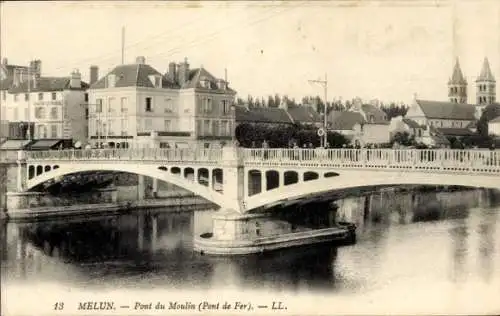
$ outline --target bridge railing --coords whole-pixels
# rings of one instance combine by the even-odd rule
[[[242,149],[241,154],[245,165],[268,166],[312,166],[379,169],[387,168],[394,169],[444,170],[449,171],[463,171],[500,172],[500,151],[480,150],[413,149],[298,149]]]
[[[222,150],[218,149],[181,149],[177,148],[173,149],[153,148],[136,148],[134,149],[95,149],[85,150],[87,149],[77,150],[73,149],[69,150],[33,151],[26,151],[25,156],[27,160],[57,160],[55,161],[66,160],[68,161],[101,160],[157,161],[178,162],[190,162],[219,163],[222,159]]]

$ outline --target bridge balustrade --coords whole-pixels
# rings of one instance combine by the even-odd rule
[[[139,148],[132,149],[107,149],[75,150],[34,151],[30,151],[26,152],[26,159],[31,160],[107,160],[143,161],[156,161],[179,162],[188,162],[219,163],[222,159],[222,151],[219,149],[187,149]]]
[[[245,163],[249,165],[298,166],[312,166],[335,167],[365,168],[378,169],[382,168],[401,169],[435,170],[458,171],[464,171],[471,170],[500,172],[500,151],[480,150],[414,149],[300,149],[243,149],[241,154]]]

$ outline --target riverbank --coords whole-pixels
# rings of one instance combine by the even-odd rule
[[[112,203],[88,204],[81,204],[30,208],[11,210],[1,213],[5,220],[13,220],[15,221],[37,219],[51,217],[61,217],[83,215],[90,215],[106,213],[107,214],[121,214],[130,211],[140,209],[165,208],[167,212],[170,207],[172,211],[177,211],[181,208],[186,210],[203,209],[209,209],[215,207],[213,203],[208,202],[202,198],[196,197],[187,197],[180,196],[164,199],[150,199],[139,201],[131,201]]]

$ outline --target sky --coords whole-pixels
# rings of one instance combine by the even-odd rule
[[[66,76],[74,69],[79,69],[84,79],[88,80],[90,64],[98,65],[101,75],[121,63],[122,27],[125,28],[125,63],[134,63],[136,56],[145,56],[146,62],[162,73],[166,72],[170,61],[180,62],[187,57],[191,67],[196,68],[202,66],[216,76],[223,78],[226,69],[230,85],[243,99],[249,94],[256,96],[265,96],[277,93],[298,99],[305,95],[324,95],[322,87],[307,80],[328,78],[328,100],[360,97],[366,100],[377,99],[388,102],[393,101],[411,102],[415,94],[419,99],[447,100],[447,83],[457,56],[469,84],[469,102],[473,104],[475,97],[475,79],[479,75],[484,58],[488,57],[494,75],[500,80],[500,1],[490,0],[354,1],[308,1],[211,2],[207,1],[173,2],[120,1],[46,2],[3,2],[0,6],[0,55],[13,64],[27,64],[32,59],[41,59],[43,76]],[[496,94],[500,96],[500,83]]]

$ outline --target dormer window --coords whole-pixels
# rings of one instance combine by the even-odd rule
[[[227,89],[226,88],[226,82],[224,80],[220,79],[217,82],[218,89],[223,90]]]
[[[112,88],[115,87],[116,83],[116,75],[114,74],[109,74],[107,78],[108,88]]]
[[[206,77],[202,77],[200,80],[200,85],[204,88],[210,88],[210,82]]]
[[[157,88],[161,88],[162,86],[162,80],[161,75],[150,75],[149,78],[153,86],[153,87]]]

